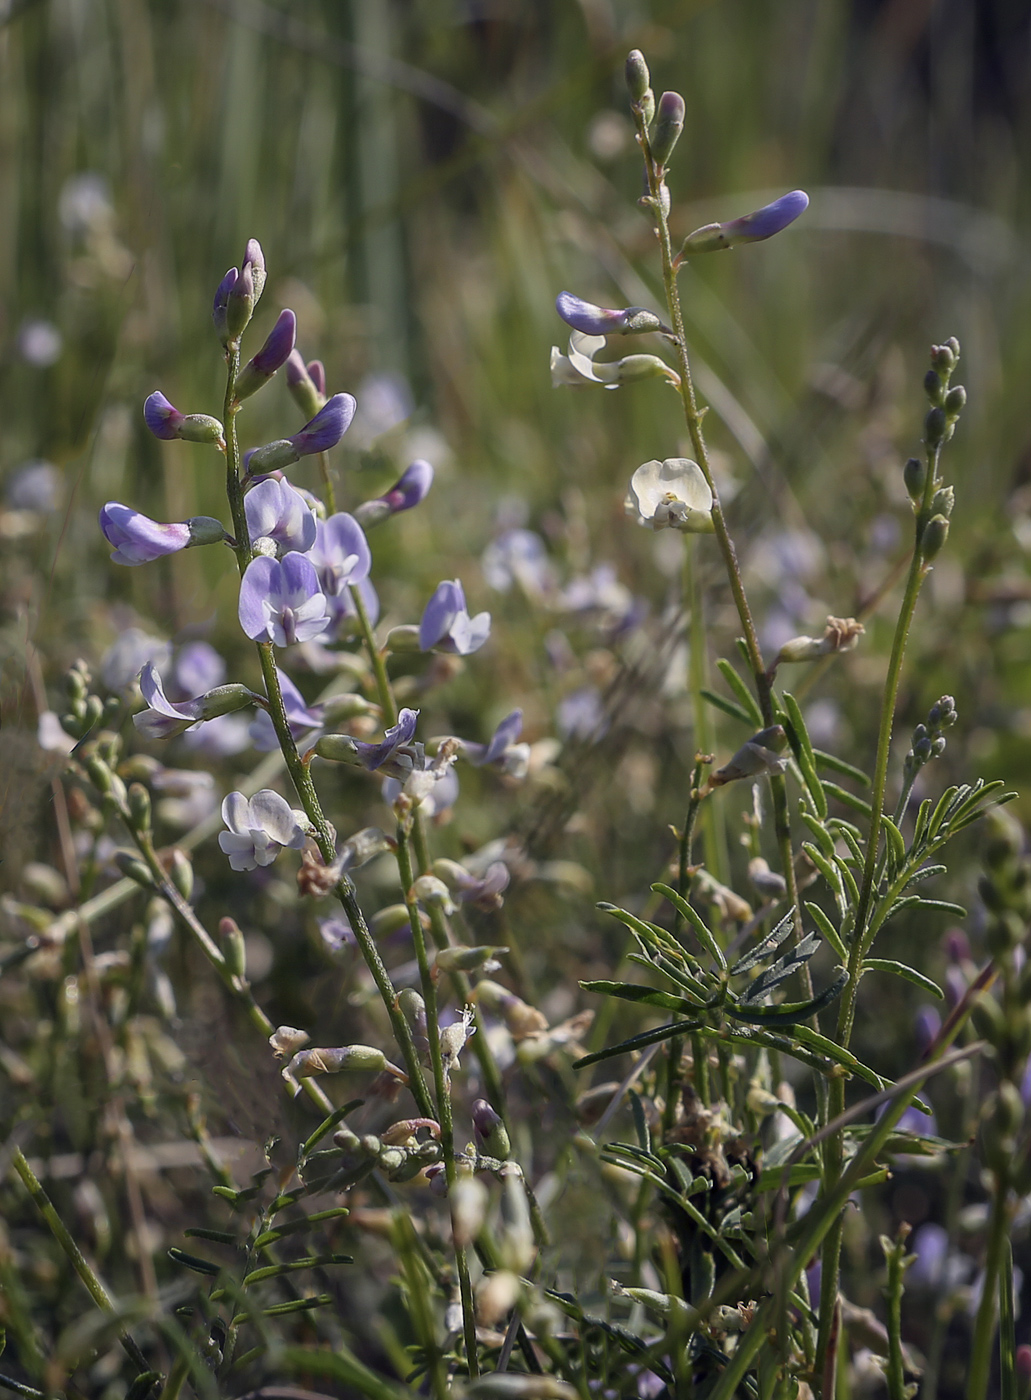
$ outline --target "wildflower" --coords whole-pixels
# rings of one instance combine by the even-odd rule
[[[56,510],[61,503],[62,489],[62,476],[60,470],[49,461],[35,460],[26,463],[14,473],[7,483],[5,491],[6,504],[13,510],[19,510],[46,513]]]
[[[778,755],[786,743],[786,736],[782,726],[774,725],[759,731],[736,752],[726,765],[712,773],[706,786],[707,791],[735,780],[778,774],[784,772],[788,761]]]
[[[238,610],[240,623],[246,635],[257,641],[272,641],[275,645],[284,646],[309,640],[324,631],[331,621],[326,615],[326,600],[320,589],[315,568],[303,554],[288,551],[279,562],[263,555],[251,560],[241,581]]]
[[[160,676],[152,662],[148,662],[143,666],[140,676],[140,689],[148,708],[132,716],[135,726],[145,737],[156,739],[170,738],[197,723],[236,711],[254,702],[255,696],[246,687],[238,684],[223,685],[183,702],[172,702],[166,697]]]
[[[414,737],[419,711],[405,708],[400,711],[397,723],[386,730],[383,740],[377,744],[356,740],[350,736],[341,734],[325,735],[315,744],[314,751],[318,756],[334,761],[349,762],[370,771],[379,770],[405,779],[412,770],[414,759],[408,747]]]
[[[193,545],[218,542],[226,536],[220,522],[209,517],[196,517],[184,522],[161,524],[119,502],[107,502],[99,513],[100,527],[109,544],[114,545],[111,560],[122,565],[136,566]]]
[[[430,463],[422,459],[416,459],[406,470],[391,489],[380,497],[364,502],[356,508],[355,517],[364,527],[371,527],[392,515],[415,507],[424,500],[432,485],[434,470]]]
[[[516,527],[505,530],[486,547],[481,558],[481,570],[488,585],[497,591],[505,592],[516,582],[530,596],[539,596],[549,593],[554,587],[554,574],[543,539],[537,533],[524,528]]]
[[[434,869],[462,903],[470,903],[481,909],[488,910],[500,908],[503,902],[502,894],[510,882],[510,873],[504,861],[490,862],[481,876],[474,875],[458,862],[444,859],[434,862]],[[493,969],[483,968],[487,972]]]
[[[656,314],[644,308],[632,307],[619,310],[601,308],[564,291],[556,298],[556,309],[560,317],[573,329],[591,337],[613,334],[635,334],[657,331],[671,333]]]
[[[316,734],[323,726],[323,707],[319,705],[309,707],[298,689],[284,672],[277,667],[277,673],[287,719],[295,741],[301,749],[309,748]],[[258,710],[250,727],[249,734],[254,747],[261,752],[270,752],[280,747],[271,718],[265,710]]]
[[[624,504],[625,511],[640,525],[656,530],[669,527],[688,533],[712,532],[712,492],[698,464],[687,458],[647,461],[634,472]]]
[[[279,1027],[267,1038],[276,1058],[283,1059],[292,1056],[309,1043],[311,1038],[307,1032],[296,1028],[284,1025]]]
[[[233,267],[228,270],[216,291],[213,306],[213,319],[218,336],[225,347],[237,342],[250,320],[266,282],[266,267],[260,243],[255,239],[250,239],[246,245],[245,256],[240,268]]]
[[[530,745],[516,742],[522,727],[522,709],[516,709],[503,719],[486,745],[464,740],[459,741],[462,756],[474,766],[498,765],[506,773],[514,777],[521,778],[525,776],[529,761]]]
[[[213,759],[231,756],[242,752],[249,747],[249,723],[243,716],[236,714],[227,714],[205,722],[186,731],[183,736],[183,743],[193,751]]]
[[[678,255],[677,262],[685,257],[700,253],[735,247],[740,244],[764,240],[782,231],[804,212],[809,202],[807,194],[800,190],[795,190],[753,212],[732,221],[707,225],[696,230],[687,236]]]
[[[435,760],[426,758],[422,744],[415,744],[411,769],[403,779],[388,777],[384,780],[382,792],[383,800],[393,808],[402,794],[427,817],[437,817],[454,806],[458,799],[459,789],[458,778],[452,767],[456,754],[450,751],[442,761],[440,753]]]
[[[292,310],[284,309],[262,347],[243,368],[236,381],[236,398],[238,402],[248,397],[264,385],[287,361],[293,351],[296,334],[296,316]]]
[[[205,641],[198,640],[186,644],[176,651],[168,676],[166,689],[172,699],[188,699],[222,684],[226,673],[226,663],[215,648]]]
[[[458,1020],[447,1026],[441,1027],[440,1034],[440,1047],[446,1076],[453,1070],[459,1068],[459,1055],[475,1030],[474,1021],[475,1013],[472,1005],[465,1005]]]
[[[593,742],[604,734],[608,726],[601,694],[595,686],[585,686],[569,694],[559,702],[556,715],[556,726],[564,739],[580,739]]]
[[[422,651],[437,650],[464,655],[471,654],[484,645],[490,634],[491,615],[486,610],[471,618],[467,610],[464,591],[459,580],[439,583],[424,611],[419,628],[419,646]]]
[[[252,487],[245,497],[244,506],[252,547],[263,553],[262,540],[271,540],[277,554],[293,550],[303,553],[310,550],[316,539],[317,526],[315,513],[302,494],[284,480],[267,479]]]
[[[217,419],[206,414],[183,414],[158,390],[145,399],[144,416],[146,424],[152,434],[162,440],[182,440],[203,443],[212,443],[224,450],[223,424]]]
[[[345,588],[340,595],[327,595],[327,610],[331,620],[331,625],[324,638],[340,640],[354,634],[357,629],[357,612],[351,592],[352,585],[361,601],[370,626],[375,626],[380,612],[379,598],[374,586],[369,578],[364,578]]]
[[[352,515],[340,511],[326,520],[317,522],[313,546],[309,549],[309,556],[316,569],[322,590],[327,597],[341,597],[349,585],[355,585],[367,579],[371,566],[371,553],[362,527]]]
[[[356,407],[355,399],[350,394],[340,393],[330,398],[305,426],[290,438],[275,441],[246,453],[244,459],[245,470],[251,475],[260,475],[290,466],[304,456],[326,452],[338,443],[351,423]]]
[[[320,361],[313,361],[306,365],[300,352],[294,347],[286,360],[286,374],[287,386],[292,396],[304,415],[310,419],[315,417],[326,401],[324,367]]]
[[[327,950],[334,954],[340,952],[344,947],[356,946],[356,940],[349,921],[342,915],[336,915],[316,920],[320,935]]]
[[[48,368],[59,359],[63,348],[63,338],[58,327],[48,320],[41,318],[28,318],[21,324],[17,337],[17,346],[20,354],[25,362],[35,368]]]
[[[568,354],[564,355],[553,345],[551,352],[552,387],[580,385],[586,383],[597,383],[611,389],[629,381],[646,378],[661,378],[678,387],[680,382],[678,374],[657,355],[634,354],[613,362],[594,364],[594,357],[606,347],[606,336],[588,335],[573,329],[569,341]]]
[[[283,848],[302,849],[310,826],[303,811],[292,809],[282,796],[270,789],[261,789],[249,800],[239,791],[232,792],[222,802],[221,813],[228,830],[219,834],[219,847],[229,858],[231,869],[244,871],[271,864]]]

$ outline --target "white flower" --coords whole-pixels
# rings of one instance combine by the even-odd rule
[[[670,527],[689,533],[707,533],[713,530],[711,511],[713,503],[712,492],[698,464],[689,459],[673,458],[660,462],[656,460],[646,462],[635,471],[624,504],[625,512],[641,525],[655,530]]]
[[[219,834],[219,846],[228,857],[233,870],[243,871],[271,864],[283,848],[300,849],[304,845],[309,827],[304,811],[292,809],[282,796],[270,789],[261,789],[249,800],[239,791],[231,792],[222,803],[221,813],[228,830]]]
[[[553,387],[572,386],[594,383],[613,389],[624,383],[639,379],[658,378],[678,387],[681,382],[676,371],[658,356],[646,354],[632,354],[615,361],[594,364],[595,356],[606,347],[607,339],[605,335],[589,335],[573,329],[569,340],[568,355],[563,355],[555,345],[551,350],[551,374]]]

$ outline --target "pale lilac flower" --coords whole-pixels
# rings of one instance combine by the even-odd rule
[[[471,617],[468,612],[463,588],[459,580],[441,582],[425,608],[419,627],[419,646],[424,652],[433,649],[464,655],[471,654],[484,645],[490,634],[490,614],[485,611]]]
[[[353,430],[358,448],[367,449],[378,439],[410,418],[415,407],[410,387],[403,377],[395,373],[376,372],[366,376],[356,390],[358,405]]]
[[[161,556],[185,549],[190,542],[190,524],[186,522],[164,524],[152,520],[146,516],[118,502],[108,502],[101,509],[99,516],[100,527],[106,539],[114,548],[111,557],[114,563],[133,566],[149,562]]]
[[[161,769],[150,779],[153,792],[162,796],[155,810],[161,820],[180,828],[192,827],[208,817],[217,808],[218,800],[214,778],[209,771]]]
[[[596,687],[588,686],[574,691],[560,701],[557,709],[556,724],[560,734],[566,739],[594,740],[602,736],[608,726],[601,695]]]
[[[68,755],[75,748],[77,740],[65,731],[56,712],[49,710],[42,710],[39,715],[37,727],[37,741],[40,747],[46,751]]]
[[[12,509],[46,513],[56,510],[60,505],[62,490],[62,475],[58,468],[50,462],[38,460],[26,463],[15,472],[7,484],[5,494],[8,506]]]
[[[701,468],[690,459],[675,458],[662,461],[653,460],[645,463],[634,472],[624,504],[625,512],[640,525],[656,530],[671,527],[686,533],[707,533],[713,530],[712,514],[713,496]]]
[[[316,920],[323,943],[329,952],[335,954],[347,947],[356,946],[356,940],[350,923],[344,915],[340,914]]]
[[[795,190],[751,213],[729,222],[708,225],[694,231],[685,239],[679,257],[723,249],[770,238],[787,227],[804,212],[809,203],[808,195],[802,190]]]
[[[182,736],[182,743],[193,751],[211,759],[233,756],[250,748],[249,722],[240,714],[226,714],[207,721],[188,730]]]
[[[238,684],[224,685],[184,702],[172,702],[166,696],[159,673],[150,661],[143,666],[140,676],[140,689],[148,708],[132,716],[135,726],[146,738],[165,739],[183,732],[193,724],[235,711],[253,703],[254,695],[245,687]]]
[[[344,595],[349,585],[357,585],[368,577],[371,566],[371,554],[364,532],[355,517],[347,513],[339,512],[324,521],[318,521],[314,541],[308,555],[316,570],[323,593],[330,599]]]
[[[634,334],[662,330],[670,333],[656,314],[644,308],[632,307],[619,310],[602,308],[564,291],[556,298],[556,309],[560,317],[572,328],[587,336],[605,336],[611,334]]]
[[[178,649],[174,656],[166,678],[166,691],[172,699],[189,699],[224,683],[226,672],[226,663],[214,647],[206,641],[199,640],[187,643]]]
[[[120,633],[117,639],[107,650],[101,660],[100,673],[105,686],[112,691],[121,690],[135,680],[146,663],[151,662],[160,667],[166,663],[171,653],[171,646],[165,640],[151,636],[138,627],[129,627]]]
[[[298,433],[287,439],[278,440],[247,452],[244,457],[245,470],[252,475],[258,475],[287,467],[306,455],[312,455],[327,451],[338,443],[347,430],[355,413],[355,400],[351,395],[342,393],[333,396]]]
[[[220,849],[229,857],[231,868],[237,871],[244,871],[271,864],[283,848],[301,849],[306,841],[309,824],[303,811],[292,809],[284,798],[272,790],[262,789],[249,800],[239,791],[231,792],[222,803],[221,813],[228,830],[219,834]]]
[[[399,713],[397,723],[385,731],[383,740],[376,744],[360,741],[353,741],[356,754],[362,767],[372,771],[380,769],[394,759],[400,749],[411,743],[415,733],[419,711],[403,707]],[[409,757],[406,767],[409,771],[412,765]]]
[[[244,505],[252,546],[261,538],[273,540],[278,552],[297,551],[303,553],[310,550],[316,539],[316,515],[301,493],[287,482],[269,478],[252,487],[245,496]]]
[[[491,862],[481,877],[470,874],[455,863],[455,882],[452,887],[460,902],[469,903],[486,910],[499,908],[502,902],[501,895],[510,883],[510,873],[506,864],[501,861]]]
[[[391,808],[403,792],[426,818],[432,818],[454,807],[459,797],[459,779],[452,765],[453,759],[443,763],[427,758],[421,744],[414,744],[415,755],[411,770],[403,779],[393,776],[383,779],[382,796],[385,803]]]
[[[63,339],[60,331],[51,321],[41,318],[29,318],[22,323],[17,336],[17,344],[19,352],[26,363],[36,368],[48,368],[59,359],[63,348]]]
[[[308,640],[324,631],[330,620],[326,615],[326,600],[319,588],[318,577],[312,564],[302,553],[288,552],[280,562],[263,555],[253,559],[247,568],[241,582],[238,611],[240,623],[246,635],[257,641],[271,641],[281,647]]]
[[[296,336],[296,315],[291,309],[284,309],[263,345],[241,371],[236,381],[236,399],[241,402],[264,385],[287,361],[293,350]]]
[[[377,524],[392,515],[415,507],[427,496],[435,474],[432,465],[425,460],[416,459],[406,470],[392,488],[382,496],[367,501],[358,506],[355,513],[357,519],[365,526]]]
[[[481,569],[488,586],[505,593],[516,581],[530,597],[548,594],[555,585],[554,570],[548,558],[545,543],[539,534],[521,527],[514,527],[504,531],[484,549],[481,559]]]
[[[486,745],[464,740],[460,740],[462,754],[474,767],[496,764],[511,776],[519,778],[525,776],[529,760],[530,748],[528,744],[517,742],[522,726],[522,709],[516,709],[503,719]]]
[[[305,749],[311,746],[315,736],[323,725],[323,709],[321,705],[308,706],[303,696],[288,676],[281,670],[276,668],[286,714],[292,733],[299,748]],[[270,715],[263,709],[259,709],[250,727],[250,738],[255,748],[262,752],[270,752],[280,747]]]

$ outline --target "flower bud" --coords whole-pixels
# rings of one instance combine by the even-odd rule
[[[924,461],[918,458],[912,457],[906,461],[903,472],[904,483],[911,500],[918,504],[922,501],[926,477],[926,465]]]
[[[930,359],[932,367],[947,379],[954,369],[959,357],[959,343],[954,338],[942,345],[932,346],[930,354]]]
[[[949,529],[949,520],[944,516],[939,514],[932,517],[927,523],[921,536],[920,545],[921,556],[924,562],[931,562],[940,552],[946,541]]]
[[[946,440],[948,428],[947,418],[944,409],[940,407],[935,407],[927,415],[925,421],[925,441],[929,448],[937,448]]]
[[[368,920],[370,931],[374,937],[379,938],[386,937],[405,928],[410,925],[410,916],[407,906],[400,903],[385,906],[377,912]]]
[[[246,972],[246,953],[244,935],[235,921],[227,916],[220,919],[219,932],[222,942],[222,949],[228,969],[236,978],[244,979]]]
[[[121,873],[134,881],[145,889],[152,890],[154,886],[154,879],[146,864],[130,852],[126,851],[117,851],[114,860]]]
[[[234,266],[229,269],[218,286],[214,298],[212,314],[216,333],[221,343],[226,347],[230,339],[227,313],[229,295],[239,275],[238,269]]]
[[[477,1143],[490,1155],[502,1159],[507,1159],[511,1152],[511,1143],[503,1121],[487,1100],[477,1099],[472,1103],[471,1114]]]
[[[127,793],[127,803],[129,818],[133,826],[137,831],[144,832],[149,831],[151,824],[151,799],[147,790],[140,782],[132,782],[129,787]]]
[[[686,107],[683,97],[675,92],[665,92],[661,97],[657,106],[655,128],[649,140],[649,145],[653,161],[660,167],[666,165],[682,132],[686,113]]]
[[[794,190],[757,210],[731,221],[703,226],[687,236],[678,255],[678,261],[688,256],[735,247],[741,244],[766,240],[784,230],[804,212],[810,201],[803,190]]]
[[[966,405],[967,397],[965,388],[961,385],[957,385],[949,390],[944,401],[945,412],[951,418],[958,417]]]
[[[175,436],[184,441],[224,446],[224,430],[221,421],[212,416],[203,414],[187,414],[182,417]]]
[[[292,310],[284,309],[262,347],[241,371],[237,379],[235,392],[237,401],[241,402],[262,387],[287,361],[293,352],[296,335],[296,316]]]
[[[925,373],[924,384],[925,393],[933,405],[942,405],[944,398],[944,386],[940,376],[935,369],[931,368]]]
[[[244,470],[250,476],[264,475],[285,468],[299,461],[301,455],[289,438],[272,442],[251,450],[244,454]]]
[[[225,297],[224,321],[227,343],[238,341],[249,323],[263,290],[266,279],[266,271],[263,253],[259,242],[255,239],[250,239],[247,244],[243,263],[238,274],[232,282]],[[216,294],[216,308],[219,301]]]
[[[951,516],[955,500],[954,491],[951,486],[945,486],[935,492],[931,502],[931,510],[933,514],[940,514],[947,518]]]
[[[625,65],[625,74],[627,86],[632,103],[639,105],[650,90],[650,75],[648,67],[643,55],[640,50],[634,49],[628,54]]]
[[[269,1038],[269,1043],[278,1059],[284,1059],[291,1057],[307,1045],[311,1041],[308,1032],[289,1026],[279,1026]]]
[[[472,947],[461,945],[455,945],[438,951],[435,957],[435,966],[443,972],[483,970],[489,972],[498,970],[501,965],[497,960],[497,954],[509,952],[507,947],[484,945]]]
[[[390,1065],[382,1051],[375,1047],[359,1044],[339,1047],[304,1049],[294,1055],[284,1073],[296,1078],[312,1077],[346,1070],[377,1071],[392,1070],[399,1077],[404,1078],[403,1072]]]
[[[454,911],[455,907],[451,900],[448,888],[444,881],[433,875],[423,875],[416,879],[409,892],[409,898],[416,900],[428,908],[437,907],[450,916]]]
[[[177,847],[172,850],[168,865],[168,872],[171,882],[185,901],[189,902],[192,896],[194,884],[194,873],[192,863],[186,853],[181,848]]]
[[[325,404],[324,381],[322,390],[311,372],[317,364],[320,370],[322,365],[318,362],[306,365],[300,352],[294,348],[286,360],[286,379],[288,389],[307,421],[315,416]]]

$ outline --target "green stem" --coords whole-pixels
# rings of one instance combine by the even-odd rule
[[[999,1278],[1011,1217],[1009,1182],[997,1174],[989,1228],[988,1247],[983,1278],[983,1288],[976,1318],[968,1374],[966,1400],[985,1400],[991,1375],[994,1337],[996,1326]]]
[[[901,1307],[904,1284],[905,1236],[900,1235],[886,1251],[888,1274],[885,1292],[887,1303],[887,1325],[889,1352],[886,1373],[889,1400],[906,1400],[906,1389],[901,1332]]]
[[[715,747],[715,728],[711,711],[701,693],[708,682],[708,652],[702,592],[695,563],[695,548],[691,538],[684,537],[684,604],[688,618],[687,628],[695,746],[698,753],[711,754]],[[703,814],[703,836],[706,865],[718,881],[726,884],[729,871],[729,857],[722,806],[710,803]],[[680,854],[681,883],[677,888],[684,895],[685,843],[682,839]],[[696,773],[692,780],[691,802],[700,781],[700,774]]]
[[[329,466],[328,455],[325,451],[317,454],[317,459],[322,485],[323,498],[329,515],[336,514],[336,503],[335,490]]]
[[[11,1155],[11,1160],[28,1193],[98,1309],[107,1312],[115,1312],[113,1300],[67,1229],[33,1171],[21,1148],[16,1146]],[[123,1348],[140,1373],[151,1369],[141,1350],[127,1331],[119,1330],[119,1339]]]

